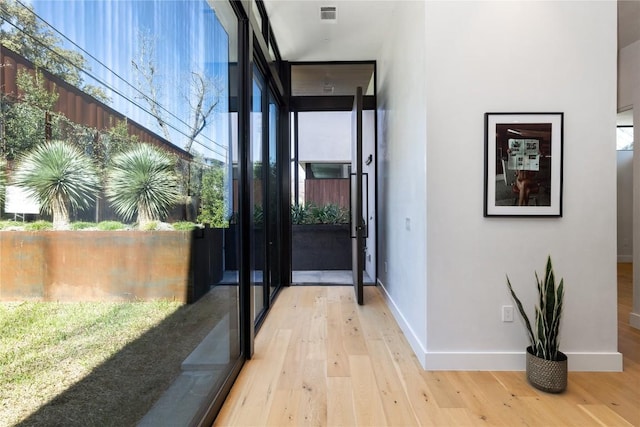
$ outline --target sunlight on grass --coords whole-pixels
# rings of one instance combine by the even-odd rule
[[[96,302],[70,303],[40,302],[0,303],[0,403],[0,425],[11,425],[24,418],[64,390],[84,377],[96,367],[176,311],[182,304],[177,302],[155,301],[115,303]]]

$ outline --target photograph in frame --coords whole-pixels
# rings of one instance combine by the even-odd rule
[[[562,216],[563,113],[485,113],[485,189],[484,216]]]

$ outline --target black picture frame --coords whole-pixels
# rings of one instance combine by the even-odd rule
[[[559,112],[547,113],[543,112],[525,113],[491,112],[485,114],[485,161],[484,192],[484,217],[562,217],[563,163],[563,129],[564,113]]]

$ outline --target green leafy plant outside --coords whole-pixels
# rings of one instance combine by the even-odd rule
[[[106,195],[115,211],[126,220],[130,220],[137,215],[137,220],[140,229],[145,229],[148,223],[159,220],[168,214],[169,209],[180,201],[180,193],[178,189],[178,178],[174,169],[175,161],[170,156],[156,148],[146,144],[140,144],[127,151],[120,153],[114,157],[107,175],[107,182]]]
[[[112,231],[121,230],[125,229],[125,225],[122,223],[118,221],[103,221],[99,223],[98,222],[97,227],[98,229],[104,231]]]
[[[5,221],[0,221],[0,230],[6,229],[7,228],[14,227],[22,225],[23,224],[16,221],[11,220],[7,220]]]
[[[72,222],[70,226],[71,230],[81,230],[96,227],[96,223],[90,222],[76,221],[78,222]]]
[[[222,168],[218,166],[214,166],[207,170],[202,177],[200,211],[197,218],[198,222],[209,225],[215,228],[224,228],[228,227],[229,223],[225,218],[224,183],[224,172]]]
[[[63,141],[53,141],[39,145],[22,157],[18,165],[14,179],[16,185],[25,189],[27,193],[39,201],[42,212],[53,214],[53,224],[55,229],[65,229],[69,227],[69,209],[82,210],[89,207],[94,199],[99,187],[99,181],[92,161],[73,145]]]
[[[149,221],[142,224],[140,224],[139,228],[144,231],[153,231],[157,230],[159,226],[159,222],[157,221]]]
[[[33,222],[29,223],[26,223],[24,227],[25,231],[36,231],[51,230],[54,228],[53,223],[52,223],[48,221],[41,220]]]
[[[253,217],[253,223],[256,225],[262,225],[264,221],[264,210],[262,206],[263,205],[256,205],[254,206]]]
[[[2,208],[3,204],[4,204],[6,188],[6,179],[5,164],[4,160],[0,159],[0,208]]]
[[[304,224],[347,224],[349,221],[349,213],[347,209],[338,206],[334,204],[329,204],[319,207],[312,204],[305,205],[291,205],[291,213],[292,223],[297,225]]]
[[[172,224],[174,230],[183,231],[190,231],[195,229],[198,228],[198,225],[192,222],[186,221],[181,221]]]
[[[551,259],[549,255],[547,261],[544,280],[539,279],[537,272],[535,274],[539,299],[538,304],[535,308],[535,330],[532,326],[521,302],[516,295],[508,277],[507,282],[508,288],[525,323],[533,352],[538,357],[548,360],[557,360],[559,349],[559,330],[563,304],[564,290],[563,278],[557,286],[556,285]]]

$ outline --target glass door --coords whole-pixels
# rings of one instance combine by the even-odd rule
[[[265,220],[266,226],[265,233],[267,245],[267,257],[268,275],[269,297],[273,296],[281,283],[280,274],[280,256],[281,248],[279,212],[280,201],[279,180],[278,150],[279,106],[274,95],[270,90],[268,102],[268,111],[269,117],[268,122],[267,161],[265,162],[267,166],[265,184],[266,182],[266,216]]]
[[[255,65],[253,71],[252,98],[251,118],[250,122],[251,130],[250,165],[249,180],[251,227],[249,231],[250,237],[250,264],[251,270],[250,277],[254,318],[255,323],[262,316],[265,306],[264,282],[266,278],[265,271],[266,266],[264,245],[265,241],[264,224],[264,175],[263,148],[264,142],[263,138],[265,125],[264,121],[263,107],[265,82],[263,75]]]
[[[252,218],[251,241],[251,278],[253,293],[254,322],[257,328],[269,306],[271,300],[281,283],[280,265],[281,259],[280,249],[281,245],[280,197],[278,153],[280,107],[260,68],[255,64],[253,71],[251,135],[251,157],[252,173],[250,194]]]

